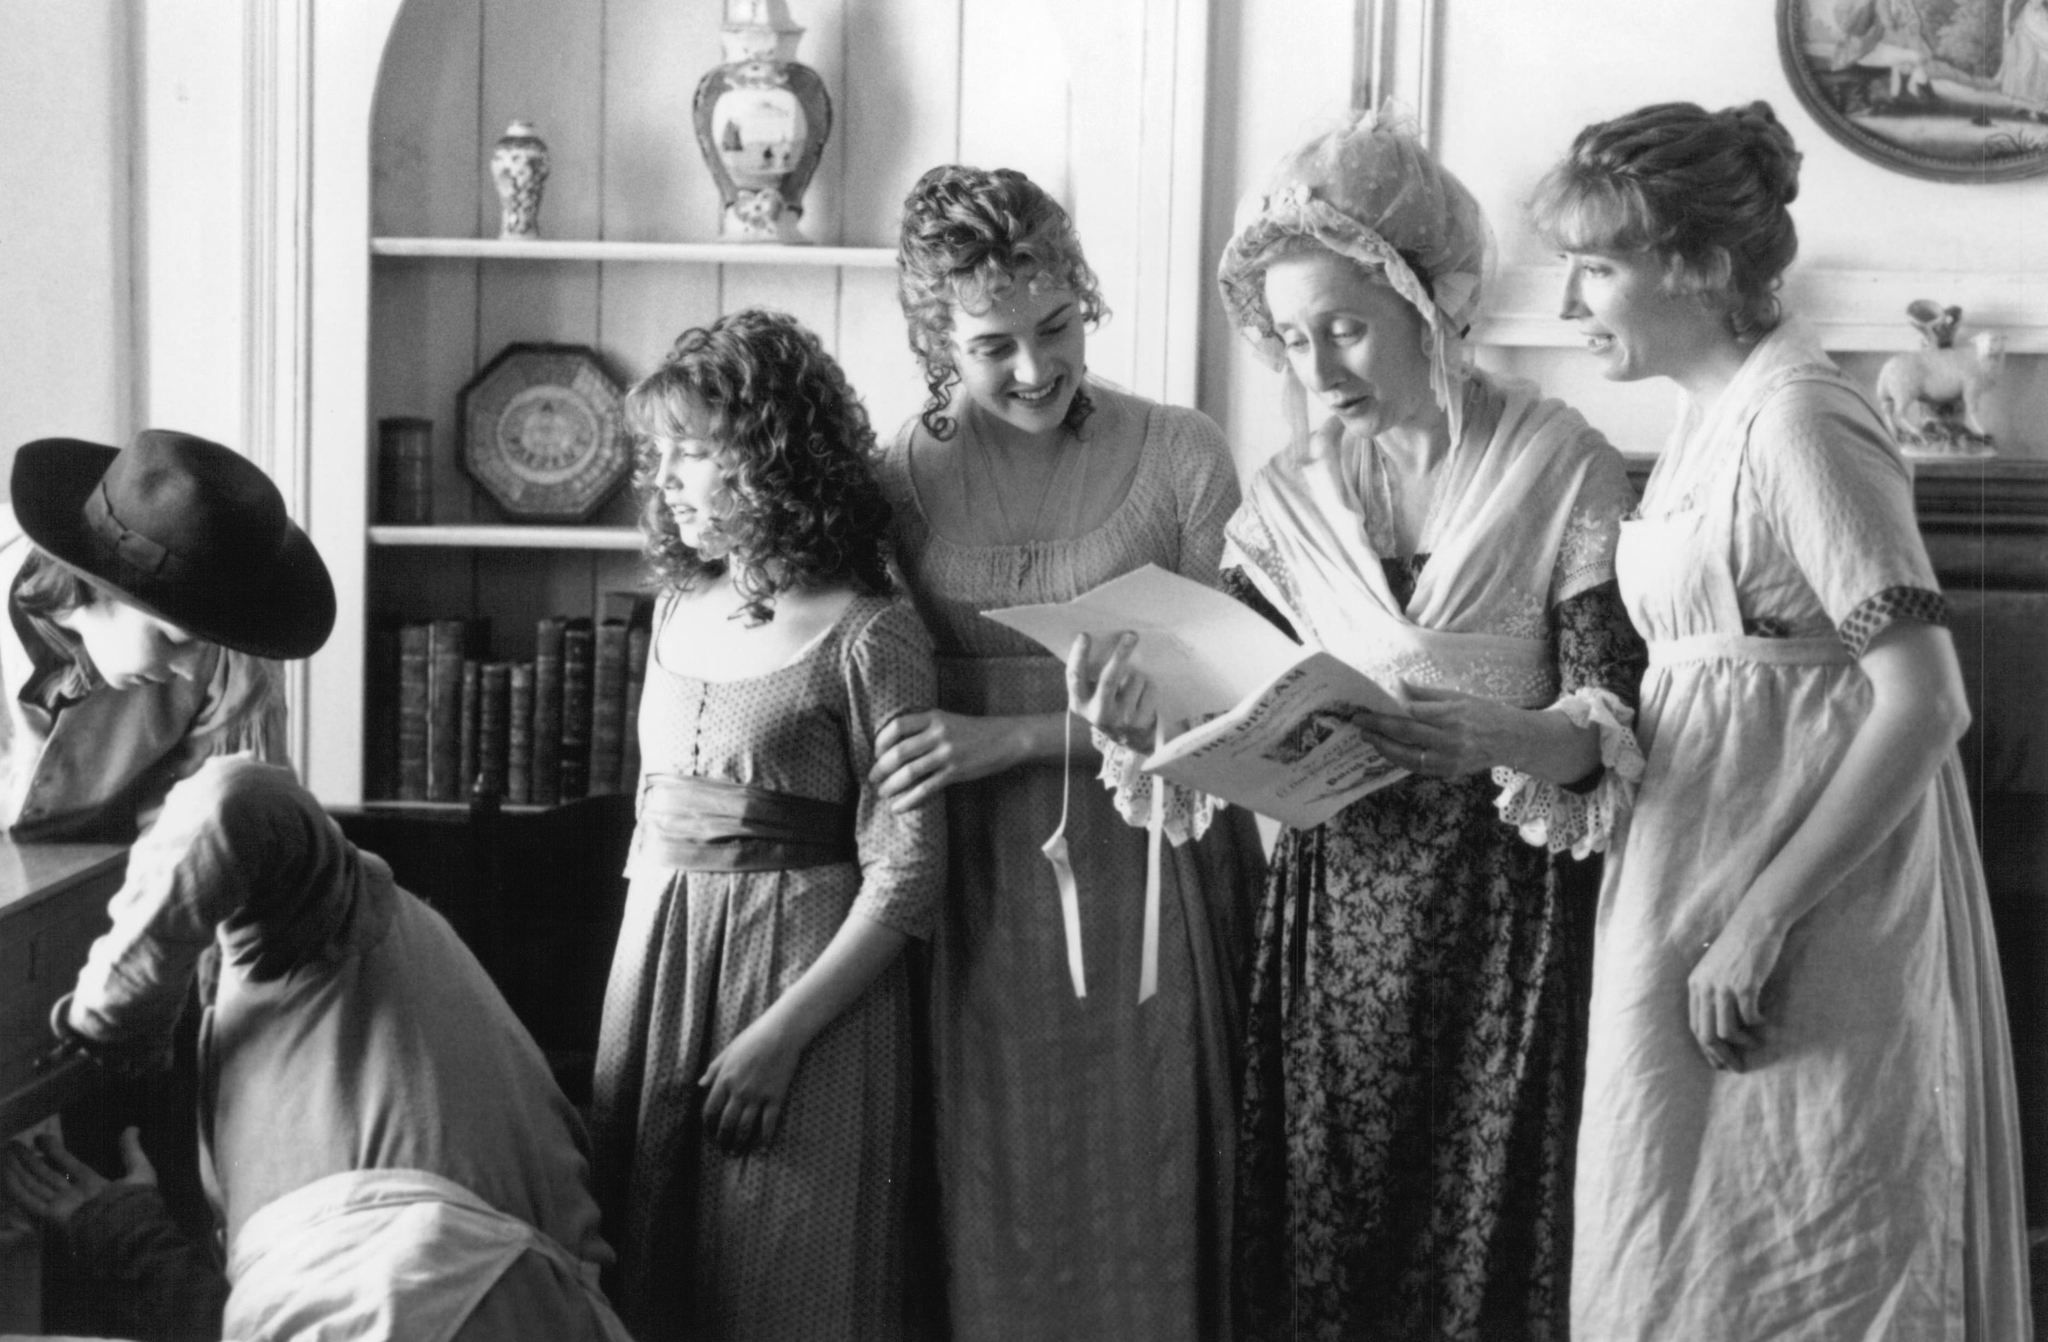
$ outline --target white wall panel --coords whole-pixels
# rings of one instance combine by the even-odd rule
[[[43,436],[76,436],[112,443],[123,441],[134,426],[135,321],[130,289],[131,164],[134,147],[130,15],[122,6],[76,5],[65,0],[10,0],[0,10],[9,30],[0,58],[0,176],[10,184],[5,245],[0,258],[0,362],[6,394],[0,397],[0,495],[4,495],[13,452],[24,441]]]

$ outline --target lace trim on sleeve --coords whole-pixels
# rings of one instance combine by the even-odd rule
[[[1853,657],[1861,658],[1876,635],[1894,623],[1905,620],[1945,626],[1948,618],[1948,603],[1939,592],[1908,586],[1893,586],[1877,593],[1858,604],[1842,621],[1836,633]]]
[[[1503,788],[1495,803],[1502,821],[1514,827],[1524,841],[1556,853],[1568,851],[1578,860],[1608,848],[1618,821],[1629,810],[1646,762],[1632,731],[1633,711],[1609,690],[1585,686],[1562,697],[1544,711],[1559,712],[1579,727],[1594,726],[1599,730],[1602,773],[1596,785],[1584,793],[1503,766],[1493,769],[1492,779]]]
[[[1205,835],[1218,812],[1228,805],[1223,799],[1190,790],[1143,773],[1139,767],[1144,756],[1116,742],[1098,729],[1091,728],[1091,738],[1103,757],[1098,779],[1111,793],[1114,806],[1128,825],[1145,830],[1150,821],[1152,788],[1156,783],[1167,788],[1163,830],[1166,837],[1176,848]]]

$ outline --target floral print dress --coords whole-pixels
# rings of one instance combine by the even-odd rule
[[[1579,1108],[1596,863],[1571,858],[1602,847],[1641,763],[1627,728],[1644,658],[1612,581],[1617,523],[1633,498],[1619,455],[1564,406],[1480,383],[1456,464],[1439,488],[1453,493],[1421,555],[1373,556],[1357,545],[1360,482],[1323,493],[1314,514],[1286,503],[1315,497],[1313,452],[1266,468],[1308,482],[1291,494],[1261,477],[1230,530],[1250,570],[1226,574],[1226,586],[1298,635],[1387,674],[1553,709],[1601,727],[1604,769],[1575,792],[1504,771],[1446,779],[1413,777],[1362,799],[1319,827],[1280,832],[1258,918],[1238,1165],[1236,1315],[1243,1339],[1565,1339],[1574,1140]],[[1355,590],[1316,600],[1317,552],[1288,551],[1277,530],[1312,534],[1316,516],[1333,524],[1322,573],[1340,546],[1356,546]],[[1426,618],[1453,639],[1390,651],[1379,636]],[[1342,611],[1375,602],[1386,627],[1358,640],[1338,626]]]

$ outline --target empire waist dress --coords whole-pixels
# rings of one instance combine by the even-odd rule
[[[1763,340],[1703,423],[1683,422],[1647,486],[1641,518],[1625,523],[1618,561],[1623,593],[1651,648],[1638,725],[1648,763],[1620,863],[1609,868],[1598,917],[1585,1106],[1579,1146],[1572,1335],[1581,1341],[2021,1342],[2029,1333],[2010,1049],[1985,888],[1960,770],[1952,750],[1915,806],[1791,928],[1762,1000],[1766,1024],[1740,1073],[1711,1069],[1688,1030],[1687,978],[1753,882],[1811,812],[1871,709],[1871,687],[1857,661],[1872,635],[1895,619],[1940,620],[1943,604],[1913,518],[1909,477],[1866,399],[1793,323]]]
[[[1062,819],[1063,769],[1053,760],[949,788],[949,866],[941,917],[931,948],[938,1177],[953,1337],[971,1339],[1194,1339],[1223,1336],[1243,940],[1261,871],[1256,832],[1245,814],[1226,810],[1203,839],[1165,849],[1157,996],[1138,1003],[1147,854],[1146,832],[1128,825],[1089,767],[1074,767],[1065,830],[1078,887],[1088,995],[1077,999],[1069,977],[1058,886],[1041,846]],[[1212,583],[1236,486],[1221,434],[1202,416],[1096,387],[1093,432],[1144,434],[1142,453],[1126,497],[1101,526],[1070,540],[988,547],[954,542],[932,529],[910,475],[908,431],[884,464],[907,581],[938,647],[940,707],[979,716],[1064,711],[1063,665],[1019,633],[981,617],[991,607],[1065,600],[1148,562]]]
[[[931,707],[931,645],[908,605],[864,596],[794,662],[764,675],[712,682],[672,673],[651,657],[639,723],[645,781],[629,896],[607,993],[598,1055],[594,1123],[601,1193],[620,1258],[617,1303],[637,1337],[768,1340],[897,1338],[904,1332],[906,1203],[910,1123],[909,979],[901,957],[804,1049],[773,1141],[741,1155],[721,1151],[702,1128],[700,1078],[711,1060],[812,966],[847,917],[861,914],[918,938],[929,928],[943,860],[943,804],[896,816],[865,782],[876,732],[897,714]],[[703,818],[651,814],[648,799],[666,778],[792,799],[806,813],[840,808],[848,851],[839,860],[776,870],[683,869],[663,862],[658,829]]]

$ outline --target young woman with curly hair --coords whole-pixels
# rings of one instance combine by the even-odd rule
[[[931,646],[912,608],[891,598],[885,565],[890,511],[872,476],[873,437],[861,405],[816,337],[788,317],[749,309],[682,333],[662,366],[627,393],[627,417],[643,442],[640,476],[651,562],[661,587],[639,727],[644,765],[626,911],[604,1006],[593,1122],[609,1235],[620,1254],[615,1298],[639,1338],[790,1339],[892,1337],[903,1332],[911,999],[902,950],[931,924],[943,869],[943,811],[893,809],[866,780],[879,730],[934,703]]]
[[[957,1338],[1206,1338],[1227,1325],[1223,1302],[1244,936],[1261,863],[1255,830],[1243,812],[1192,813],[1181,795],[1170,801],[1158,887],[1157,996],[1140,1002],[1148,876],[1149,785],[1124,752],[1069,721],[1062,663],[981,612],[998,606],[1064,600],[1150,562],[1212,585],[1238,486],[1222,433],[1198,411],[1159,405],[1087,379],[1085,330],[1107,312],[1066,212],[1021,173],[946,165],[928,172],[907,198],[899,251],[900,296],[931,395],[883,460],[903,574],[940,651],[937,710],[905,715],[884,732],[873,778],[906,811],[951,793],[948,886],[932,945],[936,1159],[952,1334]],[[1102,767],[1116,795],[1070,776],[1063,759]],[[1062,824],[1070,867],[1059,869],[1042,848]]]

